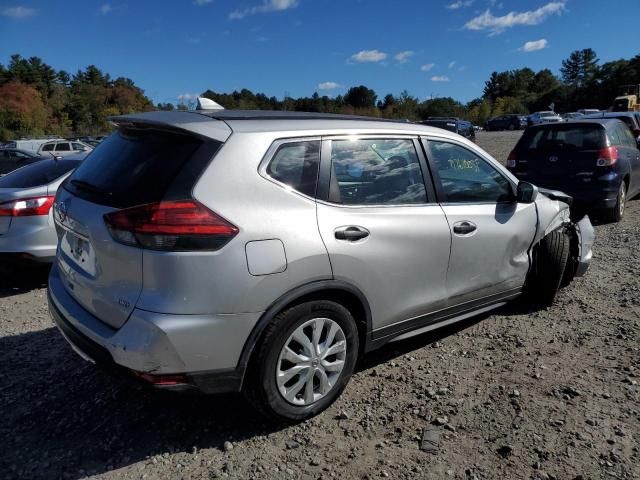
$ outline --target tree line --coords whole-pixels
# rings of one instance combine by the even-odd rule
[[[230,93],[221,93],[207,90],[201,94],[230,109],[288,110],[365,115],[414,121],[433,116],[453,116],[467,119],[482,126],[488,118],[509,113],[527,114],[534,111],[550,109],[551,104],[559,112],[575,111],[580,108],[608,109],[622,84],[640,84],[640,55],[601,64],[592,48],[572,52],[562,63],[559,77],[547,68],[536,72],[527,68],[492,73],[485,83],[482,96],[464,104],[450,97],[430,98],[422,101],[406,92],[379,97],[375,91],[363,85],[352,87],[345,94],[332,97],[315,93],[309,97],[292,98],[288,96],[282,99],[244,89]],[[0,63],[0,140],[45,134],[67,136],[105,133],[110,130],[108,116],[150,110],[185,110],[193,107],[193,100],[154,104],[131,79],[120,77],[114,79],[93,65],[72,75],[62,70],[57,71],[37,57],[27,59],[14,54],[6,67]]]

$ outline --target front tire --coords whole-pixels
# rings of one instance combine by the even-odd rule
[[[266,417],[286,422],[298,422],[318,414],[332,404],[340,395],[346,386],[353,372],[359,351],[358,331],[353,316],[345,307],[333,301],[311,301],[290,308],[277,315],[266,329],[252,359],[243,392],[251,404]]]
[[[567,233],[562,230],[557,230],[544,237],[536,247],[533,253],[533,263],[531,272],[525,290],[530,302],[546,306],[552,306],[564,276],[570,251],[570,239]]]

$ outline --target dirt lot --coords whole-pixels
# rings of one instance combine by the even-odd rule
[[[456,327],[391,346],[364,359],[343,396],[323,415],[295,427],[272,426],[253,414],[239,396],[210,397],[156,392],[95,370],[74,354],[54,328],[46,310],[45,274],[4,275],[0,299],[0,478],[192,478],[196,479],[229,478],[361,479],[365,478],[554,479],[640,478],[640,403],[639,394],[640,282],[636,279],[640,268],[640,201],[631,202],[622,224],[598,226],[591,271],[561,292],[555,307],[539,311],[524,311],[514,305]],[[505,160],[519,133],[479,133],[478,142],[498,158]],[[439,436],[439,449],[434,454],[420,450],[423,432]]]

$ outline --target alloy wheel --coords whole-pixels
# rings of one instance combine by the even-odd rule
[[[326,396],[336,384],[344,367],[347,353],[347,344],[344,332],[337,322],[328,318],[314,318],[297,327],[285,342],[278,359],[276,370],[276,380],[279,392],[286,401],[294,405],[301,406],[311,405]]]

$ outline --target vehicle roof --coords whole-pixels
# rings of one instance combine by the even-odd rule
[[[598,124],[603,126],[606,128],[618,123],[622,121],[616,118],[595,118],[579,117],[581,118],[574,119],[567,121],[559,123],[549,123],[536,125],[529,127],[529,129],[552,128],[557,128],[562,127],[567,125],[582,124]]]
[[[583,118],[614,118],[622,116],[629,117],[633,117],[639,114],[639,112],[601,112],[587,115]]]
[[[37,158],[38,154],[35,152],[23,149],[2,145],[4,146],[0,146],[0,150],[5,151],[13,151],[23,153],[29,155],[36,156]]]
[[[112,122],[120,125],[135,124],[166,126],[188,130],[212,137],[212,130],[217,130],[221,134],[226,130],[225,138],[232,132],[326,131],[330,134],[340,130],[357,130],[365,132],[380,130],[392,132],[423,135],[430,134],[443,135],[443,129],[402,121],[359,116],[309,112],[273,111],[239,110],[217,110],[215,111],[157,111],[111,117]]]

